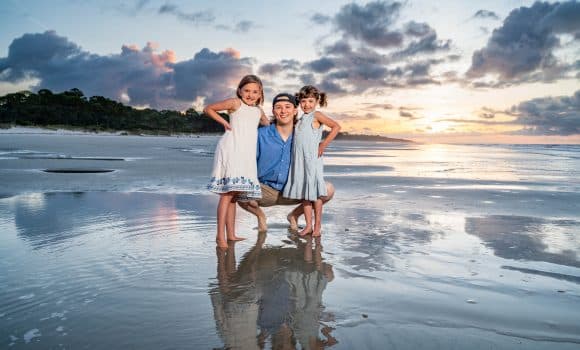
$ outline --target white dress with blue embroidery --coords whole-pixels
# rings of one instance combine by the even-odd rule
[[[211,191],[217,193],[225,193],[233,191],[239,192],[243,192],[244,197],[261,199],[261,190],[257,175],[256,155],[257,141],[257,130],[260,119],[262,113],[260,107],[249,106],[241,102],[240,108],[230,114],[230,122],[231,130],[227,130],[223,135],[217,144],[214,156],[214,163],[210,182],[207,187]]]

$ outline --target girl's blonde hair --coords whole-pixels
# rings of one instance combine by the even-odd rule
[[[327,104],[327,95],[325,92],[321,92],[320,90],[315,87],[311,85],[307,85],[303,87],[302,87],[298,93],[296,93],[296,97],[299,102],[302,99],[310,97],[314,97],[318,102],[321,107],[325,107]]]
[[[257,105],[262,105],[264,101],[264,97],[263,86],[262,81],[255,75],[245,75],[241,80],[236,91],[236,96],[241,99],[241,89],[246,85],[250,83],[255,83],[259,85],[260,87],[260,97],[257,102]]]

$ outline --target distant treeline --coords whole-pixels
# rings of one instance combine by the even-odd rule
[[[150,133],[161,134],[184,133],[210,133],[223,132],[223,126],[207,116],[191,108],[184,112],[168,110],[142,109],[137,109],[101,96],[86,97],[81,90],[75,88],[61,93],[54,93],[47,89],[42,89],[35,93],[28,91],[13,93],[0,97],[0,123],[21,126],[36,126],[40,127],[55,126],[63,126],[76,127],[95,132],[101,131],[122,130],[134,133]],[[229,120],[228,114],[221,114],[225,119]]]
[[[191,108],[184,112],[170,110],[136,109],[113,100],[100,96],[95,96],[87,98],[81,90],[75,88],[59,93],[54,93],[47,89],[42,89],[35,93],[28,91],[13,93],[0,97],[0,124],[9,125],[45,127],[73,127],[95,132],[104,131],[125,131],[136,134],[211,133],[220,133],[224,131],[223,126],[206,115]],[[400,142],[410,142],[409,140],[395,139],[377,135],[360,135],[343,132],[336,137],[340,140],[354,140]],[[225,119],[229,121],[229,115],[225,113],[220,113]]]
[[[335,139],[337,140],[360,141],[366,141],[389,142],[399,142],[403,143],[414,142],[406,139],[401,139],[393,138],[377,135],[350,134],[347,132],[340,132]],[[323,139],[329,133],[325,130],[323,133]]]

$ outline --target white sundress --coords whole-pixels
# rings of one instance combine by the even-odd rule
[[[242,192],[244,197],[257,199],[261,198],[261,190],[257,175],[256,155],[257,141],[257,130],[260,119],[262,113],[259,107],[249,106],[242,102],[239,109],[230,114],[230,125],[232,129],[225,132],[217,144],[214,156],[214,163],[210,182],[207,187],[210,191],[217,193],[225,193],[233,191]]]

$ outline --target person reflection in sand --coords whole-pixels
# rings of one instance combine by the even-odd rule
[[[233,349],[263,349],[269,347],[273,349],[322,349],[338,343],[331,333],[333,329],[322,322],[332,320],[334,315],[324,312],[322,296],[328,282],[332,281],[334,277],[331,265],[322,261],[320,239],[309,238],[304,242],[298,239],[294,240],[295,246],[273,247],[263,247],[266,234],[261,232],[254,247],[247,252],[236,267],[233,244],[226,250],[216,250],[217,258],[217,275],[218,285],[210,291],[218,333],[224,342],[224,348]],[[320,332],[324,337],[318,337]]]
[[[290,326],[294,333],[294,336],[303,349],[320,349],[332,346],[338,342],[331,335],[332,328],[320,323],[324,308],[322,300],[322,296],[327,284],[335,278],[331,265],[322,261],[320,237],[308,237],[305,243],[296,239],[298,249],[304,253],[302,263],[291,267],[285,271],[285,279],[290,285],[292,292],[292,298],[295,302],[293,311],[290,317],[291,321]],[[323,340],[318,337],[319,328],[322,324],[320,331],[327,339]],[[333,318],[332,314],[327,314],[325,318]],[[312,245],[314,240],[316,244]]]
[[[229,242],[227,250],[216,248],[217,264],[217,274],[218,286],[209,292],[213,307],[217,330],[224,343],[224,349],[259,349],[256,339],[256,326],[259,309],[255,270],[258,255],[261,250],[266,235],[261,234],[253,248],[245,255],[237,269],[235,255],[235,242]]]

